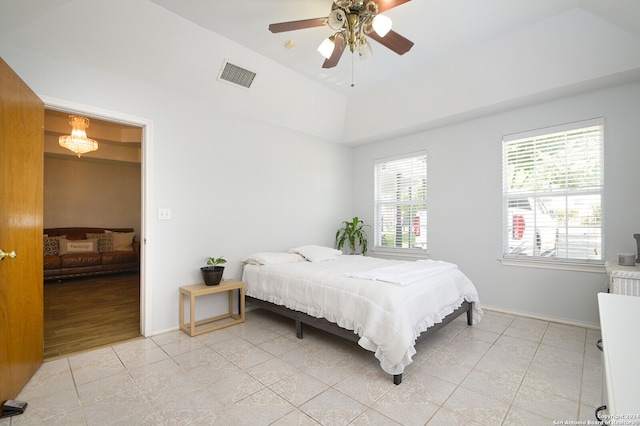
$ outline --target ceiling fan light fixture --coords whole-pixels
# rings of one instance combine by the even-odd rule
[[[375,32],[381,37],[383,37],[388,34],[392,27],[392,20],[388,17],[384,15],[379,15],[379,14],[374,17],[372,22],[372,26]]]
[[[69,115],[69,123],[72,127],[71,135],[61,136],[59,138],[59,145],[76,153],[79,158],[85,153],[95,151],[98,149],[98,143],[94,140],[87,137],[85,129],[89,127],[89,119],[85,117],[74,115]]]
[[[323,41],[317,49],[319,53],[327,59],[329,59],[331,56],[335,47],[335,36],[331,36]]]
[[[336,67],[343,53],[347,48],[353,54],[351,58],[357,53],[362,60],[370,57],[372,53],[369,37],[399,55],[407,53],[412,47],[414,43],[391,29],[392,21],[388,16],[379,14],[406,3],[411,0],[332,0],[331,12],[325,17],[297,20],[270,24],[268,28],[273,33],[277,33],[326,26],[333,30],[333,35],[321,43],[317,50],[325,59],[321,67],[325,69]]]
[[[369,59],[372,57],[373,53],[371,46],[364,38],[360,42],[359,46],[358,47],[358,51],[360,59],[363,60]]]

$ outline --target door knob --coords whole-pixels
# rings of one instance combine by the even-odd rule
[[[4,260],[5,257],[15,258],[16,257],[16,253],[14,249],[10,252],[6,252],[2,249],[0,247],[0,260]]]

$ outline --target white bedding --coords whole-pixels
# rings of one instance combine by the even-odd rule
[[[396,285],[403,286],[409,285],[417,281],[425,279],[434,276],[451,269],[456,269],[457,265],[443,261],[425,260],[420,261],[400,263],[364,271],[349,273],[346,275],[351,277],[389,282]]]
[[[360,336],[359,345],[375,353],[383,370],[390,374],[401,374],[412,361],[412,357],[415,353],[415,340],[423,331],[437,323],[461,305],[463,301],[474,302],[473,317],[474,324],[480,321],[482,315],[476,287],[457,267],[445,268],[427,278],[403,286],[380,280],[355,278],[348,275],[396,265],[418,263],[389,260],[363,256],[342,255],[335,259],[318,262],[305,261],[281,264],[261,265],[245,264],[242,278],[246,285],[246,295],[270,302],[320,318],[324,318],[346,329],[353,330]]]

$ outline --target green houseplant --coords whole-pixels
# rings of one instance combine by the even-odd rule
[[[358,246],[361,248],[361,253],[365,254],[367,250],[367,235],[363,228],[370,225],[365,225],[363,221],[357,217],[355,217],[350,221],[342,221],[343,226],[336,231],[336,246],[340,251],[348,240],[351,250],[351,254],[356,254]]]
[[[214,258],[214,257],[207,258],[206,266],[200,268],[202,275],[204,281],[207,286],[212,286],[217,285],[221,282],[224,271],[224,266],[219,266],[227,262],[223,257]]]

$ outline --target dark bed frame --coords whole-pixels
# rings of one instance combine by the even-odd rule
[[[351,341],[357,342],[360,338],[354,331],[342,328],[335,323],[329,321],[324,318],[316,318],[302,312],[293,310],[273,303],[247,296],[245,300],[252,304],[266,309],[283,316],[293,319],[295,322],[297,338],[303,339],[303,324],[305,324]],[[452,313],[445,317],[442,322],[436,324],[428,329],[419,336],[419,340],[437,331],[442,327],[456,319],[459,316],[466,312],[468,325],[473,325],[472,317],[473,307],[473,302],[464,301],[461,306]],[[402,373],[393,376],[393,380],[394,384],[399,385],[402,381]]]

